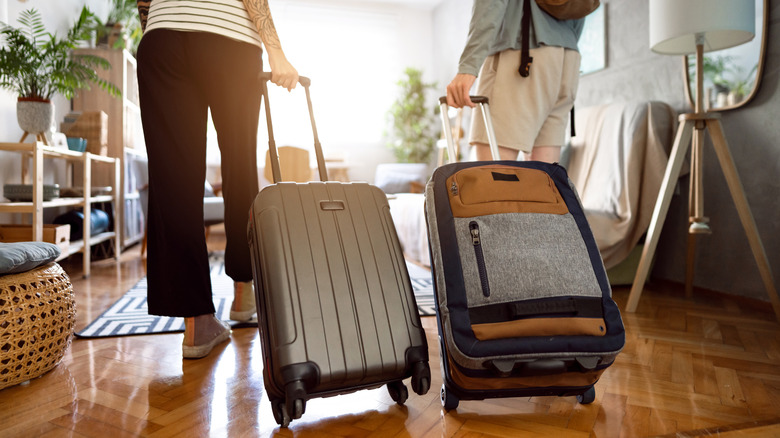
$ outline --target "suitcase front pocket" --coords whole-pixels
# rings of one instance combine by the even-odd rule
[[[604,336],[606,332],[606,324],[603,317],[602,301],[598,298],[582,297],[572,297],[565,299],[549,299],[533,300],[484,306],[468,309],[472,329],[476,338],[481,341],[497,339],[521,337],[583,335],[588,336]]]
[[[601,298],[603,293],[598,283],[584,243],[571,215],[523,214],[498,214],[475,218],[455,218],[454,222],[462,282],[464,286],[466,304],[469,308],[523,300],[575,296],[588,296]]]
[[[447,180],[450,204],[454,217],[470,217],[504,213],[533,213],[566,214],[568,209],[554,182],[546,172],[535,169],[498,165],[489,165],[463,169],[450,176]]]

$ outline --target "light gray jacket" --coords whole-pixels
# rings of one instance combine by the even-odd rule
[[[522,30],[521,21],[523,13],[523,1],[531,1],[531,23],[529,47],[536,48],[542,45],[562,47],[575,50],[584,25],[584,19],[570,20],[558,20],[541,10],[534,0],[474,0],[472,15],[467,42],[459,62],[458,73],[477,75],[482,64],[487,57],[507,49],[521,50]]]

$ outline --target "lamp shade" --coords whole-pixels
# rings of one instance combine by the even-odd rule
[[[649,9],[650,47],[655,53],[674,55],[692,54],[696,52],[697,37],[701,38],[705,52],[724,49],[742,44],[753,39],[755,32],[755,0],[649,0]]]

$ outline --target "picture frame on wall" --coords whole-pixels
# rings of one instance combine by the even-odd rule
[[[580,73],[584,75],[602,70],[606,67],[606,6],[603,2],[597,9],[586,17],[583,31],[580,38],[578,46],[581,57],[581,62]]]

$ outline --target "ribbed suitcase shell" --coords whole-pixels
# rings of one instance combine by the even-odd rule
[[[305,389],[304,399],[319,395],[332,395],[381,385],[411,376],[417,363],[428,365],[427,342],[422,328],[408,274],[384,193],[376,187],[359,183],[280,183],[263,189],[254,202],[251,215],[250,238],[256,282],[260,328],[266,365],[265,383],[270,399],[286,399],[288,383],[301,380]]]
[[[334,395],[387,384],[392,398],[401,405],[409,394],[401,380],[411,376],[413,390],[420,395],[427,392],[430,382],[427,343],[403,254],[389,210],[386,194],[377,187],[364,183],[318,182],[300,183],[280,182],[264,188],[257,196],[251,208],[248,235],[253,263],[259,323],[264,359],[264,383],[278,423],[284,426],[304,412],[306,400],[312,397]]]

